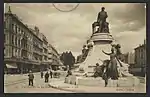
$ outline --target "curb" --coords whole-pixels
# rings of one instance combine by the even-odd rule
[[[78,93],[82,93],[80,92],[85,93],[87,93],[85,91],[73,90],[68,89],[64,88],[62,88],[48,84],[49,87],[52,88],[60,90],[73,92]]]

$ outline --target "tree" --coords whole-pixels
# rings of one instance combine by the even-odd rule
[[[66,67],[68,65],[71,70],[71,66],[72,68],[75,63],[75,58],[70,50],[70,52],[69,52],[63,52],[61,56],[60,57],[61,60],[64,64]]]

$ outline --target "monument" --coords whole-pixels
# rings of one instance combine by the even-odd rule
[[[73,74],[65,79],[65,83],[80,85],[96,86],[100,85],[104,86],[104,80],[100,77],[94,78],[93,76],[95,71],[94,70],[96,66],[96,64],[99,64],[101,66],[103,65],[105,60],[109,60],[111,58],[103,52],[101,51],[111,52],[112,46],[112,45],[116,45],[114,42],[113,38],[109,31],[109,24],[106,20],[108,16],[106,11],[104,7],[102,7],[101,12],[98,13],[98,16],[97,21],[92,24],[92,35],[86,44],[87,50],[83,50],[86,55],[81,55],[84,56],[84,61],[75,65],[79,65],[78,69],[72,70]],[[128,68],[129,65],[124,63],[118,59],[116,58],[117,65],[117,69],[119,73],[119,76],[118,83],[115,84],[115,86],[130,86],[134,86],[139,84],[139,80],[131,74],[129,73]],[[108,82],[109,85],[107,86],[112,86],[111,82]],[[84,47],[85,49],[85,46]],[[119,85],[118,84],[119,82]],[[114,87],[114,84],[113,85]]]

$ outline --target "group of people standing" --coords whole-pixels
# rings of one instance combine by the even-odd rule
[[[45,76],[44,73],[45,72],[41,71],[41,78],[43,78],[43,75],[45,78],[45,83],[48,83],[49,81],[49,75],[52,79],[53,77],[53,73],[50,69],[50,72],[47,71],[45,74]]]
[[[44,76],[44,73],[45,72],[41,71],[41,77],[43,80],[43,77],[45,77],[45,83],[48,83],[49,81],[49,77],[53,78],[53,73],[50,69],[50,72],[47,71]],[[29,70],[28,78],[29,76],[28,80],[29,78],[29,86],[33,86],[34,75],[31,70],[30,72]]]

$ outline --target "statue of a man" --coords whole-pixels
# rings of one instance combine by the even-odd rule
[[[107,12],[106,12],[104,7],[102,7],[101,10],[102,11],[98,13],[97,21],[99,24],[99,28],[100,26],[99,32],[103,32],[102,31],[104,27],[104,23],[106,22],[106,18],[108,17]]]

